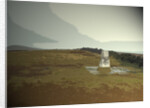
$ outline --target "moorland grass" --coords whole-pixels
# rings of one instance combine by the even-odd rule
[[[113,75],[107,73],[111,69],[101,70],[105,74],[94,75],[89,73],[85,68],[85,66],[98,66],[100,59],[100,55],[95,53],[87,52],[89,51],[71,50],[41,50],[39,51],[14,51],[8,52],[8,66],[7,64],[8,70],[8,106],[29,106],[46,105],[69,104],[81,103],[102,102],[128,101],[139,101],[143,100],[143,76],[142,69],[132,66],[123,66],[121,62],[111,56],[110,57],[111,66],[120,66],[128,69],[136,73],[131,73],[124,75],[115,74]],[[53,100],[50,98],[56,98]]]

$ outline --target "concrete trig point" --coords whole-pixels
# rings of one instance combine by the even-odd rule
[[[102,50],[101,54],[101,58],[100,62],[99,67],[105,68],[106,67],[110,67],[110,61],[109,56],[109,52],[107,51]]]

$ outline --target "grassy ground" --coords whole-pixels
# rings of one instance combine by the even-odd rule
[[[114,75],[106,74],[94,75],[89,73],[85,68],[85,66],[97,66],[100,61],[100,55],[93,53],[85,51],[75,50],[52,50],[46,51],[12,51],[8,52],[8,63],[7,67],[8,73],[8,106],[29,106],[52,105],[73,104],[88,103],[111,102],[137,101],[143,101],[143,76],[142,69],[131,66],[125,66],[123,67],[131,70],[136,73],[130,73],[125,75],[121,75],[115,74]],[[120,61],[117,61],[114,57],[110,57],[111,66],[122,66]]]

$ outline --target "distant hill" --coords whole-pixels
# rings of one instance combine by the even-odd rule
[[[8,51],[17,50],[39,50],[41,49],[29,47],[25,46],[15,45],[11,45],[13,46],[8,46],[7,49]]]
[[[92,48],[85,47],[80,49],[81,50],[83,50],[96,53],[101,54],[102,49]]]
[[[53,43],[58,42],[54,40],[47,37],[45,37],[41,35],[40,35],[33,31],[28,29],[26,29],[17,24],[16,25],[8,15],[8,20],[7,18],[8,24],[8,29],[7,40],[8,46],[13,45],[18,45],[22,46],[35,47],[33,46],[35,42],[36,43],[45,43],[45,42],[49,43]]]
[[[101,43],[87,36],[80,33],[75,26],[65,21],[52,12],[52,11],[49,4],[47,3],[29,2],[9,1],[8,4],[8,16],[10,17],[8,20],[8,45],[20,45],[32,47],[34,46],[39,48],[50,49],[57,49],[55,48],[62,49],[71,49],[85,47],[95,47],[101,46]]]

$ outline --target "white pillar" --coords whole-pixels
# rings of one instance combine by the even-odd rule
[[[101,53],[101,58],[99,66],[102,67],[110,67],[110,65],[109,52],[108,51],[104,51],[104,49]]]

